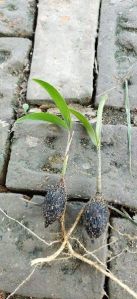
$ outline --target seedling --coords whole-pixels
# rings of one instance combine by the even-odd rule
[[[72,121],[71,122],[70,112],[68,107],[63,97],[53,86],[46,82],[38,79],[33,80],[37,83],[48,92],[54,102],[56,106],[59,110],[61,114],[62,118],[51,113],[48,113],[40,112],[28,114],[24,116],[17,120],[17,122],[19,122],[25,120],[44,121],[49,122],[62,127],[67,130],[68,134],[67,146],[66,147],[63,164],[61,176],[60,180],[58,184],[54,186],[50,186],[47,192],[43,205],[43,213],[45,221],[45,227],[46,227],[50,224],[51,224],[56,220],[60,218],[64,212],[67,199],[65,187],[65,176],[67,168],[68,161],[69,155],[69,151],[73,136]]]
[[[60,126],[68,130],[68,138],[60,182],[59,184],[50,189],[45,201],[46,201],[44,211],[46,219],[45,218],[46,225],[50,224],[60,217],[61,213],[63,213],[61,219],[62,239],[51,242],[47,242],[27,227],[17,220],[11,217],[0,208],[2,214],[10,220],[15,222],[47,246],[51,246],[55,243],[61,243],[55,252],[48,256],[43,258],[37,258],[31,261],[33,268],[31,272],[16,288],[6,299],[10,299],[32,276],[39,265],[43,265],[45,263],[50,263],[60,259],[70,258],[77,259],[100,272],[108,278],[109,278],[116,283],[126,291],[133,297],[137,299],[137,294],[111,272],[110,269],[106,269],[106,265],[91,251],[87,250],[85,246],[77,238],[73,238],[72,235],[78,224],[83,214],[84,217],[86,228],[89,234],[92,238],[96,238],[102,233],[106,226],[109,214],[108,211],[108,207],[106,203],[102,198],[101,177],[101,138],[102,114],[104,105],[107,98],[105,96],[100,102],[97,115],[97,124],[95,129],[83,115],[77,111],[70,108],[68,112],[68,107],[65,102],[65,105],[63,109],[64,100],[54,87],[44,81],[34,80],[46,89],[53,99],[56,105],[59,109],[63,118],[63,119],[48,113],[35,113],[26,115],[17,121],[26,120],[24,119],[38,120],[42,120],[50,122]],[[66,195],[64,191],[64,178],[67,168],[69,149],[71,144],[73,133],[70,113],[74,114],[82,123],[86,129],[94,145],[96,146],[98,159],[97,178],[97,191],[94,200],[92,198],[85,208],[83,207],[78,214],[73,224],[70,229],[66,230],[64,218],[65,215],[64,210],[66,199]],[[72,246],[71,239],[76,241],[84,253],[78,253]],[[121,215],[123,214],[131,221],[130,217],[125,210]],[[94,260],[86,257],[86,255],[92,256]],[[62,253],[65,253],[66,257],[62,257]],[[99,250],[103,247],[101,247],[96,250]]]
[[[88,233],[91,238],[98,238],[104,231],[108,222],[109,214],[108,206],[102,196],[102,190],[101,169],[101,139],[102,119],[102,115],[104,106],[107,99],[107,96],[103,96],[100,102],[97,113],[97,119],[96,128],[93,127],[85,116],[84,116],[79,112],[71,108],[69,108],[71,113],[76,116],[83,125],[85,128],[91,140],[96,148],[97,152],[97,163],[98,161],[97,169],[97,173],[96,192],[95,197],[90,199],[90,201],[86,204],[83,215],[83,218],[86,229]]]

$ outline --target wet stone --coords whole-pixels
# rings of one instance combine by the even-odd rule
[[[120,108],[124,106],[125,88],[125,79],[129,80],[128,81],[129,97],[131,109],[133,110],[137,108],[137,102],[136,98],[137,88],[136,84],[137,78],[137,24],[136,17],[137,11],[136,0],[129,0],[125,1],[117,0],[118,1],[103,0],[102,3],[101,16],[99,37],[98,50],[99,75],[98,78],[97,95],[98,95],[108,90],[109,95],[109,99],[107,103],[108,106],[113,107]],[[100,101],[98,96],[96,99],[96,105]]]
[[[67,141],[67,134],[64,130],[49,124],[42,122],[25,121],[14,126],[14,135],[6,182],[6,186],[14,191],[21,190],[37,191],[45,193],[49,185],[53,185],[59,181],[63,158],[65,150],[65,145]],[[102,191],[104,196],[109,202],[113,202],[128,206],[132,208],[137,207],[137,192],[135,187],[137,179],[137,163],[136,159],[137,145],[137,128],[132,128],[132,175],[129,174],[129,159],[127,153],[127,130],[126,126],[118,125],[103,125],[102,146]],[[80,124],[75,124],[75,132],[71,148],[66,178],[66,185],[68,196],[71,198],[77,198],[88,199],[95,195],[96,183],[96,169],[97,165],[96,160],[96,151],[89,139],[83,128]]]
[[[53,84],[63,95],[66,99],[83,104],[88,104],[91,100],[93,88],[93,75],[94,59],[95,41],[97,32],[97,28],[99,8],[100,1],[76,0],[62,1],[54,0],[46,1],[40,0],[38,7],[38,19],[37,23],[33,57],[30,76],[28,86],[27,98],[31,104],[41,104],[46,103],[49,98],[48,94],[35,83],[32,80],[32,78],[40,78]]]
[[[37,269],[29,281],[18,291],[18,295],[28,296],[41,298],[43,297],[57,299],[55,298],[68,299],[81,299],[86,298],[101,299],[103,295],[104,277],[101,273],[99,273],[94,269],[79,261],[74,259],[64,260],[44,265],[40,268]],[[8,292],[12,292],[17,286],[32,270],[30,263],[33,259],[53,254],[59,246],[54,244],[51,248],[47,246],[30,234],[16,223],[8,219],[0,212],[0,233],[1,237],[0,242],[0,262],[0,288]],[[60,238],[60,224],[57,222],[45,229],[41,208],[24,202],[22,194],[8,194],[0,193],[0,206],[7,214],[21,222],[26,226],[48,242],[56,240]],[[86,248],[90,251],[97,249],[104,245],[102,249],[97,250],[95,254],[104,264],[105,262],[107,253],[106,240],[106,232],[98,239],[94,242],[90,240],[85,231],[81,222],[80,222],[72,237],[78,238]],[[75,221],[76,217],[83,204],[74,202],[67,205],[66,216],[66,228],[69,229]],[[34,195],[33,202],[39,203],[45,198]],[[76,241],[72,242],[73,248],[78,252],[82,252]]]
[[[126,284],[137,293],[137,286],[136,282],[137,272],[137,238],[136,240],[137,232],[137,228],[135,225],[124,219],[113,218],[111,223],[114,229],[111,230],[111,237],[109,241],[109,242],[113,241],[117,239],[117,241],[111,245],[110,246],[110,250],[111,254],[110,258],[113,258],[111,262],[110,263],[110,269],[114,275],[116,275],[120,280]],[[122,298],[129,299],[133,298],[133,297],[129,295],[129,294],[116,284],[110,280],[109,281],[109,298],[112,299]],[[121,234],[125,234],[124,236]]]
[[[0,1],[0,36],[25,37],[31,37],[33,34],[34,21],[35,17],[36,5],[36,1],[34,0],[9,0],[3,1],[4,0]]]

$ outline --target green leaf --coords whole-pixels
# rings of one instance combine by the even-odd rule
[[[127,120],[127,135],[128,147],[129,163],[129,170],[131,175],[132,171],[132,158],[131,153],[132,139],[131,132],[132,134],[131,118],[130,107],[129,96],[128,85],[128,81],[126,78],[125,83],[125,105]]]
[[[69,107],[70,112],[78,118],[79,120],[83,125],[87,132],[94,145],[97,147],[97,142],[96,133],[94,128],[90,123],[86,117],[84,116],[79,112]]]
[[[65,122],[66,122],[68,129],[70,129],[72,125],[71,121],[70,112],[68,108],[67,104],[64,98],[58,91],[55,87],[50,84],[49,83],[42,80],[36,79],[32,79],[37,83],[41,86],[41,87],[45,89],[51,97],[55,104],[58,108],[60,112],[63,117]]]
[[[16,121],[18,123],[25,120],[43,121],[49,122],[54,124],[65,128],[66,130],[67,128],[67,126],[64,120],[63,120],[57,116],[53,114],[49,113],[39,112],[35,112],[37,113],[31,113],[24,116],[20,118]]]
[[[122,216],[126,219],[130,221],[132,223],[137,226],[137,222],[131,218],[128,214],[128,213],[123,212],[114,207],[110,205],[107,206],[112,210],[113,210],[118,213],[118,214]]]
[[[109,96],[106,95],[102,96],[102,97],[99,103],[97,114],[97,118],[96,129],[96,133],[98,146],[100,146],[101,142],[101,135],[102,123],[102,119],[103,109],[107,99],[109,98],[107,97]]]

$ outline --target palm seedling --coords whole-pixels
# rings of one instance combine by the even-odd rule
[[[40,112],[27,114],[16,121],[19,122],[25,120],[44,121],[52,123],[58,126],[62,127],[67,130],[68,134],[68,136],[66,148],[63,163],[62,171],[61,176],[59,182],[55,185],[48,188],[43,205],[43,214],[45,221],[45,227],[46,227],[50,224],[51,224],[58,219],[60,219],[64,212],[66,204],[67,199],[65,183],[65,176],[67,168],[68,161],[69,155],[69,151],[73,136],[72,122],[69,109],[63,97],[53,86],[46,82],[38,79],[33,80],[46,90],[51,97],[59,111],[60,111],[61,117],[58,116],[51,113]]]
[[[79,112],[71,108],[69,108],[71,113],[77,117],[81,123],[82,123],[88,134],[91,140],[96,148],[97,154],[97,169],[96,192],[95,197],[90,199],[90,200],[85,206],[85,208],[83,214],[83,219],[85,227],[87,231],[87,232],[92,239],[97,238],[103,233],[105,229],[108,222],[109,214],[108,206],[102,195],[102,190],[101,169],[101,138],[102,120],[102,116],[104,105],[107,99],[107,96],[103,96],[100,102],[97,113],[97,119],[96,128],[93,127],[85,116],[84,116]]]

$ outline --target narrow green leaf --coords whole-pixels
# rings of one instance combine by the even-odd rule
[[[98,146],[100,146],[101,142],[101,135],[102,123],[102,119],[103,109],[107,99],[109,98],[107,97],[109,96],[106,95],[102,96],[102,97],[99,103],[97,114],[97,118],[96,129],[96,133]]]
[[[67,128],[67,126],[64,120],[63,120],[59,117],[53,114],[49,113],[39,112],[35,112],[37,113],[31,113],[24,116],[20,118],[16,121],[18,123],[25,120],[43,121],[49,122],[54,124],[65,128],[66,130]]]
[[[63,117],[65,122],[66,122],[68,128],[70,129],[72,124],[71,123],[70,111],[69,110],[66,102],[64,98],[58,91],[55,87],[50,84],[49,83],[42,80],[36,79],[32,79],[37,83],[41,86],[41,87],[45,89],[51,97],[55,104],[58,108]]]
[[[127,120],[127,133],[128,147],[129,163],[129,167],[130,175],[132,171],[132,167],[131,163],[132,165],[131,149],[131,145],[132,141],[131,138],[132,140],[131,133],[132,128],[131,125],[131,117],[130,108],[129,97],[128,86],[128,82],[129,81],[125,80],[125,105]]]
[[[107,206],[112,210],[113,210],[123,217],[128,220],[132,223],[137,226],[137,222],[128,215],[128,213],[123,212],[114,207],[110,205]]]
[[[97,142],[96,133],[94,128],[90,123],[86,117],[84,116],[79,112],[69,107],[70,112],[78,118],[79,120],[83,125],[87,132],[94,145],[97,147]]]

